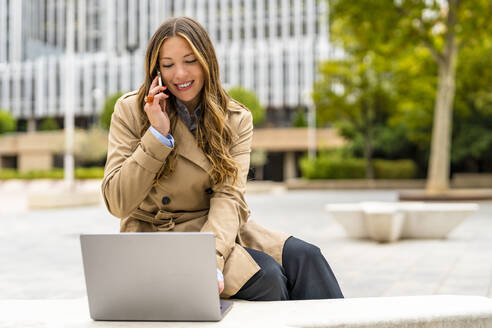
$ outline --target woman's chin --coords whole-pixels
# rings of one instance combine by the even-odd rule
[[[187,105],[195,103],[197,100],[197,96],[192,97],[190,96],[184,96],[184,97],[180,95],[176,95],[176,98],[182,102],[183,104]]]

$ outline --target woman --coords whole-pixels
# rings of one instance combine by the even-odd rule
[[[186,231],[214,232],[215,236],[219,291],[224,298],[231,297],[250,300],[275,300],[343,297],[334,275],[317,247],[282,233],[268,230],[248,219],[250,213],[244,198],[252,136],[252,115],[245,107],[231,99],[221,86],[218,63],[213,46],[204,28],[192,18],[182,17],[167,20],[156,31],[149,43],[145,59],[145,80],[139,90],[122,96],[116,103],[109,134],[108,157],[101,189],[107,208],[115,216],[121,218],[121,232]],[[165,86],[160,86],[157,76],[160,72]]]

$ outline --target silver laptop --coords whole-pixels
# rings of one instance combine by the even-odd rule
[[[232,301],[220,300],[218,292],[214,235],[210,233],[164,233],[82,234],[80,238],[90,313],[93,320],[130,321],[220,321],[232,306]]]

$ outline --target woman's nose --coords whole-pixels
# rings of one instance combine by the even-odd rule
[[[187,73],[185,68],[184,65],[177,65],[176,70],[175,77],[179,80],[182,78],[186,77],[186,75]],[[179,81],[181,82],[183,82],[184,81]]]

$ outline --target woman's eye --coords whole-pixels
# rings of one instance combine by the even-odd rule
[[[197,62],[197,59],[192,59],[194,60],[186,61],[185,60],[186,63],[191,64]]]
[[[163,68],[169,68],[173,66],[173,64],[170,64],[166,65],[162,65]]]

